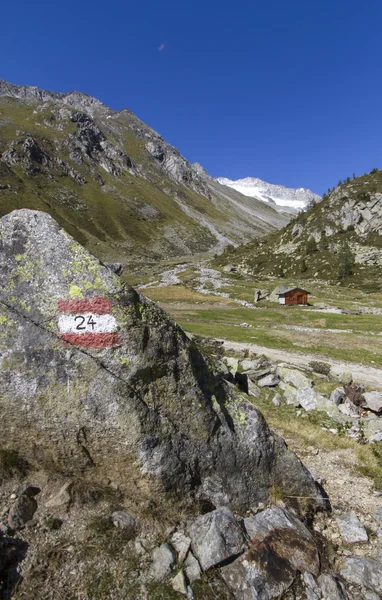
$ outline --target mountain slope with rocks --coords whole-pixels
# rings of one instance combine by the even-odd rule
[[[226,254],[217,260],[221,264],[233,264],[240,270],[261,276],[311,278],[334,282],[338,281],[379,290],[382,271],[382,171],[375,169],[369,174],[344,182],[305,212],[301,213],[281,230]]]
[[[96,99],[78,92],[65,94],[48,92],[35,87],[17,86],[0,80],[0,216],[16,209],[27,208],[47,211],[77,240],[93,251],[101,259],[108,262],[120,262],[139,269],[144,265],[155,265],[158,261],[204,253],[218,253],[227,245],[236,245],[279,228],[289,219],[258,200],[251,199],[213,181],[200,166],[188,163],[175,148],[166,143],[162,137],[128,110],[114,111]]]
[[[299,210],[307,208],[308,206],[321,200],[321,197],[310,190],[303,188],[294,189],[268,183],[258,178],[247,177],[233,181],[226,178],[217,178],[216,181],[224,185],[234,189],[243,194],[250,197],[256,198],[277,207],[282,207],[281,210],[297,212]]]

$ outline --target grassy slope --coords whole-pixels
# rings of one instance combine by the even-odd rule
[[[269,348],[290,350],[296,352],[320,355],[323,360],[335,359],[375,366],[382,366],[382,316],[373,314],[343,314],[315,311],[308,308],[291,306],[283,306],[263,301],[256,310],[246,308],[213,294],[203,295],[195,290],[197,273],[190,267],[179,275],[184,284],[168,287],[149,287],[144,290],[145,295],[158,302],[189,332],[241,342],[258,344]],[[311,300],[313,304],[320,301],[345,309],[356,310],[361,306],[382,308],[382,294],[368,294],[363,291],[322,284],[317,285],[314,281],[309,281],[309,288],[312,293]],[[254,291],[256,287],[268,287],[272,289],[283,280],[262,281],[256,280],[250,275],[228,274],[224,273],[224,283],[229,284],[219,289],[230,294],[230,298],[253,302]],[[293,327],[304,327],[308,331],[298,331]],[[244,322],[252,326],[248,328],[239,327]],[[338,330],[332,332],[326,330]]]

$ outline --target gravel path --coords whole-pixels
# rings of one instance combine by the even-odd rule
[[[299,367],[308,367],[310,361],[317,360],[325,361],[331,365],[331,369],[334,374],[339,374],[343,372],[351,372],[355,381],[374,388],[382,390],[382,370],[375,367],[366,366],[355,363],[333,360],[323,356],[308,354],[300,354],[282,350],[272,349],[252,343],[242,343],[225,340],[221,340],[225,349],[235,352],[242,352],[247,350],[256,354],[262,354],[273,360],[284,362]]]

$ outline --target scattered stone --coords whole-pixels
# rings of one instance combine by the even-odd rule
[[[251,380],[257,381],[257,380],[262,378],[271,373],[271,369],[270,368],[266,368],[264,369],[256,370],[252,370],[246,371],[246,373]]]
[[[193,552],[189,552],[186,559],[184,563],[184,568],[188,579],[191,584],[195,581],[201,579],[202,575],[202,571],[198,561],[192,553]]]
[[[71,496],[70,491],[73,485],[73,481],[71,481],[64,484],[56,495],[46,502],[45,506],[49,508],[54,508],[59,507],[70,504],[71,500],[72,500]]]
[[[321,590],[323,599],[334,600],[347,600],[348,597],[345,589],[342,583],[336,578],[332,574],[324,573],[319,576],[317,580]]]
[[[278,393],[276,393],[272,400],[273,405],[277,407],[279,407],[281,405],[282,399],[280,394]]]
[[[183,571],[184,570],[180,570],[175,577],[172,578],[171,583],[172,586],[174,590],[175,591],[183,595],[187,596],[188,594],[187,583],[185,575]]]
[[[284,367],[279,366],[276,370],[276,374],[286,383],[292,384],[296,388],[308,388],[313,385],[313,381],[305,376],[302,372],[296,369],[292,369]]]
[[[365,529],[359,520],[355,512],[352,511],[350,512],[336,517],[336,521],[339,527],[341,536],[344,542],[349,543],[368,542],[368,535]]]
[[[319,555],[312,536],[305,526],[290,512],[279,508],[272,508],[244,520],[248,535],[252,538],[250,549],[245,555],[227,566],[222,568],[221,573],[224,580],[237,600],[251,600],[257,598],[269,599],[281,596],[285,590],[290,587],[298,571],[309,571],[318,576],[319,568]]]
[[[367,392],[363,394],[365,402],[361,404],[362,407],[372,411],[378,413],[382,412],[382,392],[373,391],[371,392]]]
[[[343,387],[339,387],[331,393],[330,398],[330,400],[336,404],[337,406],[344,402],[346,396],[345,391]]]
[[[132,515],[125,511],[115,511],[111,516],[112,521],[114,526],[129,532],[133,536],[135,535],[137,528],[137,524],[136,520]]]
[[[338,410],[343,414],[347,416],[354,417],[358,417],[360,413],[359,408],[348,398],[346,398],[343,404],[338,405]]]
[[[170,575],[172,568],[176,561],[175,553],[171,546],[167,543],[165,543],[160,546],[154,549],[152,553],[152,562],[148,574],[148,578],[154,581],[161,581]]]
[[[292,385],[285,383],[282,380],[279,385],[279,388],[282,389],[285,400],[288,405],[300,406],[299,405],[299,401],[297,397],[297,390]]]
[[[226,356],[225,355],[224,360],[229,368],[230,368],[232,372],[236,372],[238,369],[239,361],[237,358],[228,356]]]
[[[261,387],[272,387],[277,386],[280,382],[280,380],[278,376],[271,374],[268,375],[258,380],[258,386]]]
[[[37,508],[37,503],[35,499],[25,495],[21,495],[16,501],[11,508],[9,512],[8,519],[8,524],[10,528],[16,530],[22,528],[28,521],[32,519]]]
[[[192,550],[204,571],[223,562],[228,559],[239,555],[245,549],[245,537],[239,523],[228,508],[222,507],[209,513],[199,517],[193,522],[190,528],[190,533]]]
[[[352,373],[348,372],[341,372],[343,373],[335,374],[334,376],[335,380],[344,385],[349,385],[351,384],[353,380]]]
[[[381,575],[382,571],[382,563],[374,559],[367,557],[358,557],[351,557],[344,560],[343,565],[340,571],[341,576],[348,582],[357,585],[365,587],[367,589],[382,595],[382,579]]]
[[[248,377],[248,391],[249,395],[255,398],[259,398],[261,395],[261,391],[259,387],[250,379]]]
[[[178,564],[182,564],[186,557],[190,547],[191,543],[191,539],[184,534],[184,533],[180,531],[176,531],[172,536],[170,540],[171,544],[177,552],[178,556]]]

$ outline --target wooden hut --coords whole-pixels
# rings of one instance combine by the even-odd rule
[[[311,293],[299,287],[293,287],[279,290],[278,295],[278,299],[280,304],[289,305],[308,305],[308,295]]]

